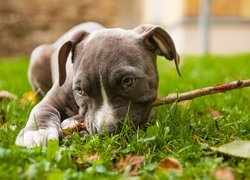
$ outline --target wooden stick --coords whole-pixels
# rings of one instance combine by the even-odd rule
[[[229,91],[231,90],[238,89],[250,86],[250,79],[246,79],[248,80],[239,80],[223,84],[219,84],[211,87],[207,87],[199,89],[186,92],[182,93],[178,93],[169,95],[163,98],[159,98],[155,100],[152,104],[152,107],[155,107],[160,106],[166,104],[172,103],[176,101],[178,102],[182,101],[189,100],[202,96]]]

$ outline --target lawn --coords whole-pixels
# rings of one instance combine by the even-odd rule
[[[100,137],[93,135],[87,135],[81,138],[77,132],[59,142],[50,142],[46,151],[40,148],[28,149],[14,145],[15,137],[26,122],[30,111],[33,105],[28,103],[20,103],[24,93],[31,91],[27,78],[28,60],[24,58],[10,60],[0,59],[0,90],[6,90],[18,96],[18,100],[4,100],[0,102],[0,179],[89,179],[93,178],[102,179],[118,179],[125,178],[134,170],[134,178],[151,179],[192,179],[212,179],[217,169],[224,168],[231,169],[238,179],[250,179],[250,159],[242,158],[221,153],[209,148],[213,146],[217,147],[235,140],[250,140],[250,88],[246,88],[202,97],[180,104],[175,103],[156,108],[156,116],[142,128],[135,131],[131,129],[129,125],[125,125],[123,131],[117,135]],[[163,97],[171,93],[188,91],[199,88],[241,79],[248,79],[250,75],[250,54],[230,56],[206,56],[202,57],[188,56],[183,56],[181,67],[182,77],[178,76],[172,63],[159,57],[158,64],[160,77],[159,96]],[[168,157],[174,158],[182,167],[183,171],[167,171],[158,164]],[[126,157],[133,157],[129,159],[123,159]],[[137,172],[135,165],[139,167]],[[124,169],[127,164],[131,165]]]

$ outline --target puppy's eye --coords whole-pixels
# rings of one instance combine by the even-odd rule
[[[130,87],[135,81],[135,78],[129,77],[123,77],[121,83],[124,88]]]
[[[75,89],[75,90],[78,94],[82,96],[83,94],[84,96],[84,93],[81,87],[77,86]]]

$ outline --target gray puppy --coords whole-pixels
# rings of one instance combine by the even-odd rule
[[[39,145],[46,146],[49,139],[59,139],[62,133],[61,122],[65,123],[84,122],[89,133],[96,134],[102,134],[106,131],[111,134],[119,132],[127,112],[135,127],[145,124],[151,112],[151,103],[157,98],[158,80],[158,74],[156,64],[157,55],[162,55],[170,60],[174,60],[178,72],[179,57],[176,51],[173,41],[169,35],[165,30],[158,26],[146,24],[139,26],[131,30],[117,29],[106,29],[102,26],[98,24],[90,22],[81,24],[73,28],[69,31],[53,44],[43,45],[39,46],[32,52],[28,75],[31,83],[34,90],[46,95],[31,111],[28,122],[18,135],[16,141],[17,145],[32,147]]]

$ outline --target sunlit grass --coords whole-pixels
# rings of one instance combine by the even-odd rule
[[[18,147],[14,145],[15,138],[20,129],[25,125],[32,105],[20,106],[19,100],[15,101],[6,101],[0,102],[0,109],[6,117],[6,121],[0,123],[0,179],[53,179],[62,179],[99,178],[116,179],[126,176],[113,168],[113,161],[130,153],[138,154],[145,156],[145,162],[137,175],[146,179],[163,178],[167,175],[154,171],[159,161],[167,157],[173,157],[179,160],[183,167],[183,175],[178,178],[185,179],[212,179],[215,168],[222,167],[232,167],[239,179],[250,179],[250,161],[246,159],[227,156],[203,147],[195,141],[194,134],[198,134],[199,140],[211,146],[216,146],[239,139],[250,139],[250,88],[226,92],[225,94],[216,94],[192,100],[189,106],[184,107],[175,103],[156,108],[156,117],[141,129],[133,130],[129,125],[125,125],[123,131],[118,135],[100,137],[93,135],[87,135],[82,139],[77,132],[73,133],[71,138],[63,139],[58,147],[57,142],[51,142],[47,150],[43,152],[42,148],[29,149]],[[183,57],[181,67],[182,77],[179,77],[175,70],[173,63],[159,57],[158,63],[160,78],[159,96],[165,96],[171,93],[187,91],[216,84],[242,79],[250,78],[250,54],[230,56],[208,56],[204,57],[188,56]],[[7,90],[19,96],[26,92],[31,90],[27,80],[27,75],[28,60],[21,59],[16,61],[0,60],[0,90]],[[100,158],[94,162],[83,159],[83,153],[97,154]],[[169,178],[178,176],[174,174],[169,174]],[[213,112],[218,114],[214,117]]]

